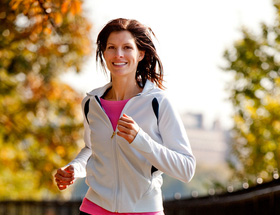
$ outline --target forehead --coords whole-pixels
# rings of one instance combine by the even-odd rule
[[[111,33],[110,34],[108,38],[107,43],[107,44],[110,43],[114,44],[125,43],[131,43],[135,44],[135,40],[132,34],[128,31],[115,31]]]

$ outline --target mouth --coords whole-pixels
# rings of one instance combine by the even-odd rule
[[[113,65],[118,66],[123,66],[127,64],[126,62],[122,62],[118,63],[113,62]]]

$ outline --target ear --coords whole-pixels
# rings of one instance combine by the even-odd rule
[[[143,59],[145,55],[145,51],[139,51],[139,57],[138,61],[139,63],[142,59],[143,61]]]

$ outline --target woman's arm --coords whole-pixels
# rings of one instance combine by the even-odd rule
[[[87,121],[85,119],[84,121],[84,137],[85,147],[81,149],[81,150],[74,160],[73,160],[66,166],[72,165],[74,168],[74,172],[75,178],[82,178],[86,176],[86,172],[85,168],[88,160],[92,153],[90,141],[90,129]]]
[[[54,176],[56,182],[59,189],[62,190],[66,189],[69,185],[73,184],[75,179],[77,178],[81,178],[86,176],[86,172],[85,168],[88,160],[92,152],[90,148],[89,129],[89,127],[85,119],[84,122],[84,136],[85,146],[79,153],[73,161],[72,161],[64,167],[57,170],[55,175]]]
[[[154,166],[159,170],[173,177],[185,182],[189,182],[194,175],[196,163],[190,145],[186,132],[181,119],[168,100],[164,99],[163,103],[160,104],[159,123],[159,129],[163,144],[160,144],[156,142],[135,123],[131,117],[125,115],[120,118],[118,126],[119,131],[118,135],[123,137],[130,143],[132,147],[136,149]]]

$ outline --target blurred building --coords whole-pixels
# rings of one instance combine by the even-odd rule
[[[214,121],[211,129],[205,129],[203,125],[203,114],[198,114],[186,113],[181,116],[189,138],[193,152],[197,160],[197,163],[201,165],[212,165],[210,166],[220,165],[226,163],[226,157],[228,152],[227,141],[227,131],[224,131],[221,126],[219,120]]]
[[[187,113],[182,115],[182,119],[188,135],[191,145],[194,154],[196,158],[198,164],[204,165],[212,165],[210,166],[220,165],[226,163],[226,157],[228,152],[227,141],[227,132],[223,130],[220,124],[219,120],[214,121],[211,129],[205,129],[203,126],[203,114],[197,114]]]

